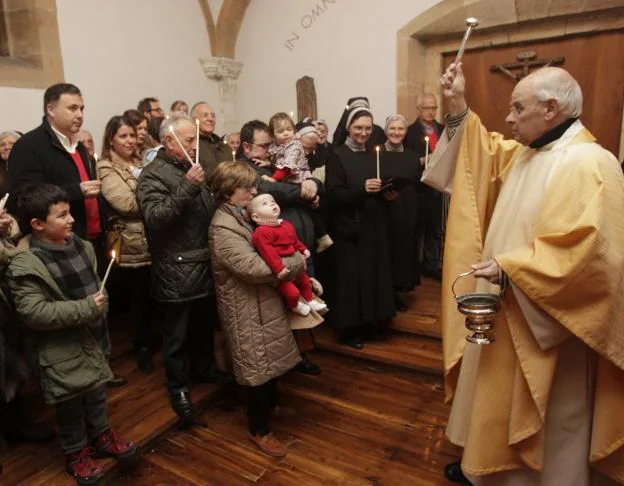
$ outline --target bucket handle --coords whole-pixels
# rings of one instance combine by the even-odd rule
[[[469,276],[473,274],[475,270],[471,270],[471,271],[466,272],[459,275],[454,281],[452,285],[452,292],[454,296],[454,297],[456,301],[458,297],[454,289],[456,284],[458,280]]]
[[[454,281],[452,285],[452,292],[455,299],[456,300],[458,299],[458,295],[456,294],[454,289],[456,284],[458,280],[469,276],[473,274],[476,270],[472,270],[467,272],[466,272],[459,275]],[[507,287],[504,283],[503,284],[499,284],[500,288],[500,291],[499,296],[503,294]]]

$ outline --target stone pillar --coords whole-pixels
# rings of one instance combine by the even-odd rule
[[[216,57],[210,58],[200,58],[200,62],[207,77],[219,82],[219,99],[218,108],[215,106],[218,111],[217,122],[221,124],[225,133],[237,132],[242,125],[238,119],[237,106],[237,79],[243,67],[243,63],[230,58]]]

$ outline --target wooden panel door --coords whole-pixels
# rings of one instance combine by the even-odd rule
[[[580,119],[596,137],[601,145],[618,156],[624,103],[624,31],[613,31],[538,42],[525,43],[500,47],[473,50],[464,54],[463,67],[467,82],[466,95],[469,106],[480,116],[488,130],[502,132],[507,138],[512,136],[505,121],[509,108],[510,95],[515,85],[514,80],[499,72],[490,72],[491,65],[515,62],[518,53],[525,51],[535,51],[538,59],[549,59],[561,56],[565,57],[565,62],[562,66],[576,78],[581,86],[584,96],[583,114]],[[450,53],[444,56],[444,67],[455,60],[455,53]]]

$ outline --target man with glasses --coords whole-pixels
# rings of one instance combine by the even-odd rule
[[[214,108],[205,101],[202,101],[195,104],[191,110],[190,115],[193,120],[199,121],[199,130],[200,134],[198,147],[199,153],[199,160],[208,178],[220,162],[232,160],[232,155],[230,147],[215,133],[216,121],[216,114]]]
[[[160,106],[160,102],[157,98],[151,97],[146,97],[138,102],[137,109],[140,113],[144,114],[148,122],[153,119],[163,119],[167,116]],[[159,147],[159,144],[148,132],[145,137],[141,153],[145,153],[147,150]]]
[[[423,275],[441,281],[442,242],[443,222],[443,209],[444,201],[442,193],[431,187],[421,184],[419,204],[419,239],[423,246],[423,255],[421,271]],[[440,135],[445,126],[437,122],[435,118],[438,108],[436,96],[431,93],[426,93],[417,98],[417,106],[419,110],[419,116],[415,122],[409,126],[405,140],[405,146],[417,152],[423,165],[426,157],[427,145],[425,137],[428,137],[428,151],[430,156],[435,148]]]

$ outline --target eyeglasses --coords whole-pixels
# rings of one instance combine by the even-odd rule
[[[164,111],[160,107],[158,108],[151,108],[149,111],[151,112],[164,113]]]
[[[255,143],[251,144],[260,147],[264,149],[268,149],[273,144],[270,142],[266,142],[268,143],[258,144]]]

